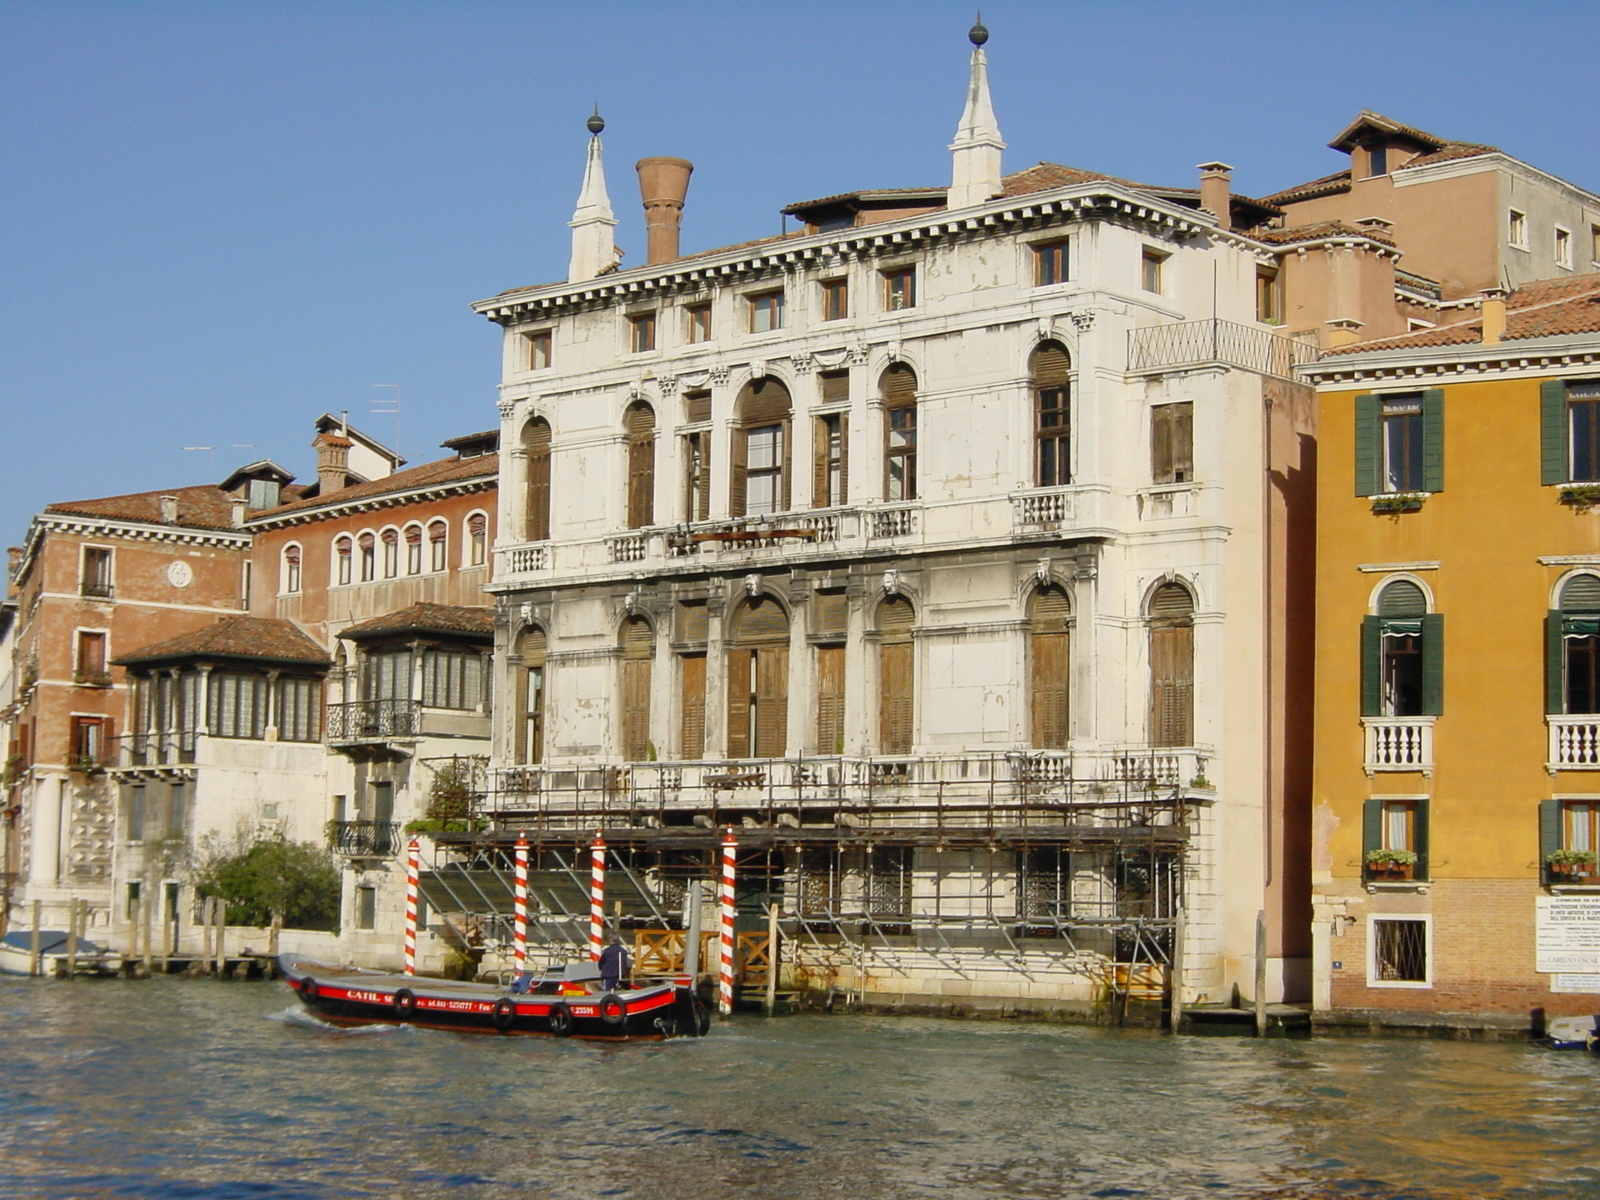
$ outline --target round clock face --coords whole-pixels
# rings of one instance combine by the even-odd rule
[[[189,586],[193,579],[193,571],[188,563],[181,561],[174,561],[166,568],[166,577],[172,586],[181,588]]]

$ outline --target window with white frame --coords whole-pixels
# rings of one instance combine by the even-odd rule
[[[447,570],[447,559],[448,527],[444,520],[435,520],[428,526],[428,537],[430,553],[429,570],[433,572],[441,572]]]
[[[481,512],[470,515],[466,524],[468,546],[466,566],[483,566],[486,560],[487,544],[487,516]]]
[[[391,527],[383,530],[381,534],[382,548],[382,563],[383,577],[387,579],[397,577],[399,570],[399,531]]]
[[[1526,215],[1521,211],[1511,208],[1508,212],[1507,236],[1508,244],[1515,248],[1528,249],[1528,232]]]
[[[1556,265],[1570,270],[1573,265],[1573,240],[1571,231],[1557,225],[1553,232],[1553,255]]]
[[[335,563],[334,580],[337,585],[349,585],[353,579],[354,540],[346,534],[338,538],[334,544]]]
[[[281,589],[284,594],[297,594],[301,591],[302,563],[302,548],[297,544],[291,544],[283,550]]]
[[[423,531],[420,525],[407,526],[404,534],[406,571],[407,576],[421,574],[423,567]]]
[[[1411,988],[1427,988],[1432,986],[1431,916],[1380,916],[1374,915],[1369,920],[1368,985],[1372,987]]]

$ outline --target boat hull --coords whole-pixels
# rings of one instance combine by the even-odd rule
[[[709,1026],[709,1013],[686,985],[668,983],[585,996],[515,994],[489,985],[467,984],[354,970],[321,963],[280,960],[281,977],[308,1009],[321,1019],[340,1025],[401,1024],[468,1033],[565,1037],[597,1041],[639,1041],[703,1035]]]

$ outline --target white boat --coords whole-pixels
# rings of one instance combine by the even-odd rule
[[[26,976],[31,974],[34,930],[26,928],[12,930],[0,938],[0,973]],[[38,934],[40,973],[47,976],[55,974],[58,963],[64,963],[68,955],[68,934],[63,930],[39,929]],[[104,946],[79,938],[75,947],[80,969],[104,969],[107,950]]]

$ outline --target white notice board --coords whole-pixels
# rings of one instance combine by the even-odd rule
[[[1600,894],[1536,896],[1536,968],[1537,972],[1584,974],[1600,972]]]

